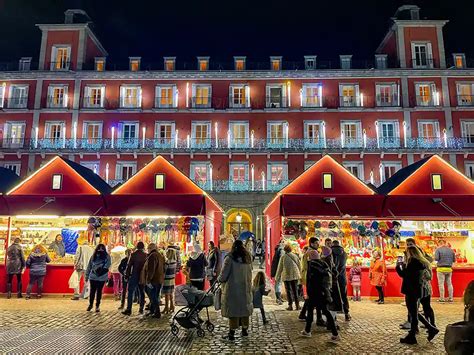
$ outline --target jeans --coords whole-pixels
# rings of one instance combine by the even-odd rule
[[[158,315],[160,315],[159,301],[159,297],[162,284],[151,284],[152,288],[149,288],[147,284],[145,287],[145,290],[150,300],[150,306],[149,310],[151,314]]]
[[[123,309],[123,305],[124,306],[127,293],[128,282],[122,276],[122,287],[121,302],[121,306]]]
[[[431,296],[427,296],[420,299],[420,302],[422,306],[424,315],[432,326],[435,326],[435,316],[434,311],[431,306]]]
[[[293,302],[298,303],[298,301],[297,280],[293,280],[289,281],[284,281],[285,288],[287,296],[288,304],[291,306]]]
[[[418,304],[419,298],[407,295],[405,297],[406,306],[410,316],[411,322],[411,327],[409,333],[410,335],[415,336],[418,329],[418,320],[429,330],[433,328],[433,327],[423,315],[419,314],[418,309]]]
[[[375,286],[376,289],[378,293],[379,299],[380,301],[384,301],[384,294],[383,287],[381,286]]]
[[[127,311],[131,311],[132,307],[134,294],[137,289],[138,289],[139,304],[139,311],[143,311],[145,301],[144,298],[144,289],[143,285],[139,285],[139,281],[138,276],[133,278],[133,276],[129,279],[128,284],[127,306]]]
[[[333,317],[329,311],[327,305],[325,305],[321,307],[321,311],[325,316],[327,321],[327,325],[330,330],[331,330],[332,334],[333,335],[337,336],[338,334],[335,321]],[[307,305],[308,309],[306,319],[306,323],[305,330],[308,334],[309,333],[311,332],[311,328],[313,321],[313,316],[314,310],[316,307],[313,301],[309,300],[308,301]]]
[[[439,287],[440,299],[444,299],[445,297],[445,281],[449,289],[448,290],[449,300],[453,300],[453,293],[452,276],[452,272],[439,272],[438,270],[437,275]]]
[[[113,288],[114,296],[116,296],[116,297],[120,295],[122,291],[122,277],[120,273],[112,273],[113,283]]]
[[[309,299],[305,299],[303,306],[300,312],[299,317],[300,319],[304,319],[307,318],[308,310]],[[317,322],[322,320],[323,322],[321,309],[320,309],[316,307],[316,318]]]
[[[95,299],[96,301],[96,307],[97,309],[100,305],[100,301],[101,302],[103,288],[105,284],[105,281],[102,281],[90,280],[90,289],[89,304],[92,308]]]
[[[341,296],[342,300],[342,303],[344,314],[349,314],[349,303],[347,295],[347,281],[345,278],[339,277],[338,280],[340,291]]]
[[[30,277],[26,292],[27,296],[30,296],[31,290],[34,284],[37,283],[37,293],[40,297],[41,293],[42,295],[43,283],[45,275],[31,275],[30,273]]]
[[[80,281],[83,276],[84,276],[85,270],[76,270],[76,272],[78,276],[79,283],[78,287],[74,289],[74,296],[77,297],[86,298],[89,296],[90,290],[89,284],[88,282],[84,282],[84,284],[82,292],[80,290]]]

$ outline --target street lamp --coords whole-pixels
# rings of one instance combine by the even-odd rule
[[[236,220],[238,224],[238,238],[240,238],[241,230],[242,215],[241,215],[239,211],[238,214],[236,216]]]

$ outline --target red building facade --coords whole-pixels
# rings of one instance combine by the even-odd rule
[[[67,11],[65,24],[38,25],[42,35],[37,68],[30,58],[21,58],[17,70],[0,72],[0,165],[12,169],[22,177],[27,176],[58,153],[95,171],[112,185],[128,179],[160,153],[215,197],[227,210],[228,232],[243,217],[243,227],[261,234],[261,211],[274,194],[324,154],[330,154],[363,181],[379,185],[399,169],[432,153],[438,154],[472,178],[474,174],[474,70],[469,69],[464,54],[447,55],[444,50],[443,27],[447,21],[419,20],[419,8],[405,5],[399,9],[370,66],[360,66],[348,55],[341,55],[337,67],[318,60],[317,56],[305,56],[302,64],[287,63],[280,57],[272,57],[265,67],[256,67],[244,57],[235,57],[232,67],[218,67],[207,57],[198,57],[193,68],[182,69],[181,63],[175,57],[164,57],[161,67],[144,70],[140,57],[130,57],[127,68],[117,69],[107,62],[107,53],[87,23],[74,23],[75,12]]]

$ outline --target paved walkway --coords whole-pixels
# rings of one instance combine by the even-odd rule
[[[409,346],[400,344],[398,339],[406,333],[398,329],[398,324],[406,318],[406,309],[395,300],[384,305],[377,305],[367,300],[351,304],[353,320],[349,322],[340,321],[342,340],[336,344],[329,342],[329,333],[320,328],[314,328],[312,338],[304,338],[298,335],[304,324],[297,320],[297,312],[284,311],[284,306],[275,306],[270,298],[266,298],[268,318],[270,322],[267,326],[262,325],[260,314],[254,313],[251,323],[250,336],[245,340],[239,336],[234,344],[221,340],[221,336],[227,333],[227,322],[212,310],[211,317],[216,326],[214,334],[206,333],[204,338],[197,337],[195,333],[181,330],[176,338],[169,331],[169,316],[159,320],[142,319],[138,314],[127,317],[122,316],[117,309],[118,303],[109,299],[104,300],[101,314],[85,312],[87,301],[75,301],[51,296],[38,300],[10,299],[0,299],[0,354],[76,354],[80,353],[101,354],[206,353],[314,353],[318,352],[343,354],[352,353],[428,353],[437,354],[444,353],[443,342],[444,331],[446,324],[461,320],[463,312],[462,303],[446,304],[434,304],[438,326],[442,332],[432,343],[428,343],[423,330],[418,338],[419,342],[418,346]]]

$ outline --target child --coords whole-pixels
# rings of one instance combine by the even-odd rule
[[[127,266],[131,253],[131,249],[126,249],[125,252],[125,256],[121,261],[118,267],[118,270],[122,277],[122,291],[120,296],[121,304],[119,308],[118,307],[119,310],[124,308],[125,301],[126,297],[128,282],[128,281],[125,277],[125,273]]]
[[[361,281],[361,267],[360,269],[361,262],[357,259],[355,259],[352,267],[350,270],[349,278],[349,282],[351,283],[353,291],[353,295],[352,300],[355,301],[361,301],[360,293]]]
[[[262,299],[264,295],[268,295],[270,290],[266,290],[266,284],[265,275],[263,271],[259,271],[256,275],[253,281],[253,304],[254,308],[259,308],[261,312],[262,316],[263,324],[268,324],[265,313]]]

